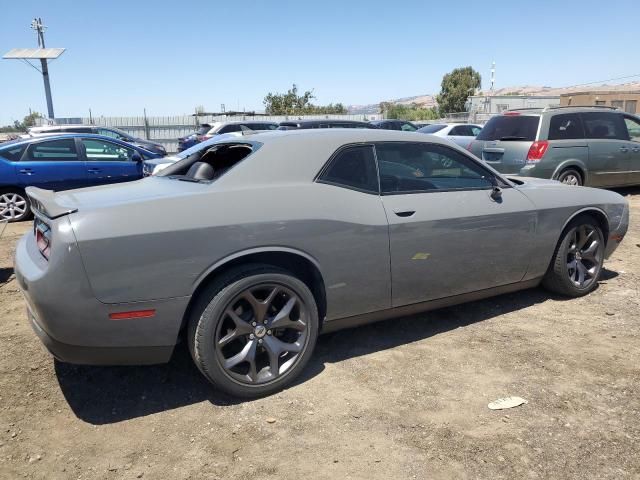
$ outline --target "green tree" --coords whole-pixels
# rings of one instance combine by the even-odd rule
[[[416,104],[395,104],[388,102],[382,102],[380,105],[380,110],[385,114],[385,118],[396,119],[400,119],[412,121],[425,120],[432,120],[440,118],[436,109],[432,108],[423,108]]]
[[[326,106],[315,106],[310,101],[315,98],[312,90],[305,91],[302,95],[298,95],[298,88],[296,84],[293,84],[292,88],[283,94],[279,93],[269,93],[264,97],[265,113],[272,115],[291,115],[314,114],[344,114],[348,110],[340,103],[334,104],[330,104]]]
[[[16,120],[13,125],[8,125],[0,128],[0,132],[6,132],[25,131],[36,124],[36,119],[43,118],[43,115],[38,112],[31,112],[29,115],[25,116],[22,122]]]
[[[471,67],[456,68],[451,72],[444,75],[441,84],[441,93],[436,97],[440,112],[449,113],[461,112],[465,111],[465,104],[469,96],[473,95],[476,89],[480,88],[481,84],[481,75]]]

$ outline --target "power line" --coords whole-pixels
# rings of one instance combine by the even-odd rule
[[[599,84],[607,82],[620,80],[633,78],[640,77],[640,74],[633,74],[635,75],[631,75],[614,78],[609,79],[590,82],[562,87],[560,88],[571,88],[590,85],[597,84]]]

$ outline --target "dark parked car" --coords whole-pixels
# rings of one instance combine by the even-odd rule
[[[50,136],[55,134],[78,133],[90,133],[110,137],[130,144],[136,147],[142,148],[148,151],[162,155],[166,155],[166,150],[164,146],[159,143],[135,137],[117,128],[87,125],[48,125],[39,127],[33,127],[29,129],[29,135],[33,137]]]
[[[314,129],[323,128],[377,128],[369,123],[361,121],[332,119],[320,119],[318,120],[302,120],[284,121],[279,124],[278,130]]]
[[[25,194],[25,187],[34,186],[57,191],[134,180],[143,177],[142,160],[163,156],[110,137],[87,134],[71,134],[16,140],[0,144],[0,220],[19,221],[28,218],[30,214],[29,198]]]
[[[385,119],[387,120],[370,121],[369,123],[373,125],[378,128],[387,130],[410,131],[415,131],[419,128],[411,122],[403,120],[391,119]]]
[[[192,147],[200,142],[203,136],[212,128],[212,124],[208,123],[202,123],[196,131],[184,137],[178,138],[178,143],[177,152],[181,152],[187,149]]]
[[[582,185],[598,187],[611,187],[640,184],[640,117],[607,107],[554,107],[542,109],[525,109],[509,111],[491,118],[467,149],[500,172],[530,177],[554,179],[570,185]]]

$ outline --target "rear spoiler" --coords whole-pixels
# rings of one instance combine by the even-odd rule
[[[50,219],[54,219],[76,212],[78,208],[71,208],[57,203],[55,196],[55,192],[51,190],[46,190],[35,187],[27,187],[26,191],[31,203],[31,208],[34,213],[39,213]]]

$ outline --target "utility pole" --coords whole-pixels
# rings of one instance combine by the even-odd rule
[[[47,58],[40,58],[41,66],[41,73],[42,73],[45,91],[48,114],[49,119],[54,119],[54,113],[52,99],[47,62]],[[31,24],[31,28],[36,31],[38,39],[38,48],[45,49],[44,31],[47,27],[43,25],[42,20],[39,16],[33,20]]]
[[[54,60],[60,57],[65,50],[64,48],[45,48],[44,31],[47,27],[43,25],[42,19],[39,17],[33,20],[30,27],[37,32],[38,48],[15,48],[6,53],[2,58],[7,59],[21,60],[42,74],[44,83],[48,115],[49,119],[54,120],[54,114],[48,68],[48,60]],[[41,68],[39,68],[30,62],[32,60],[40,60]]]

